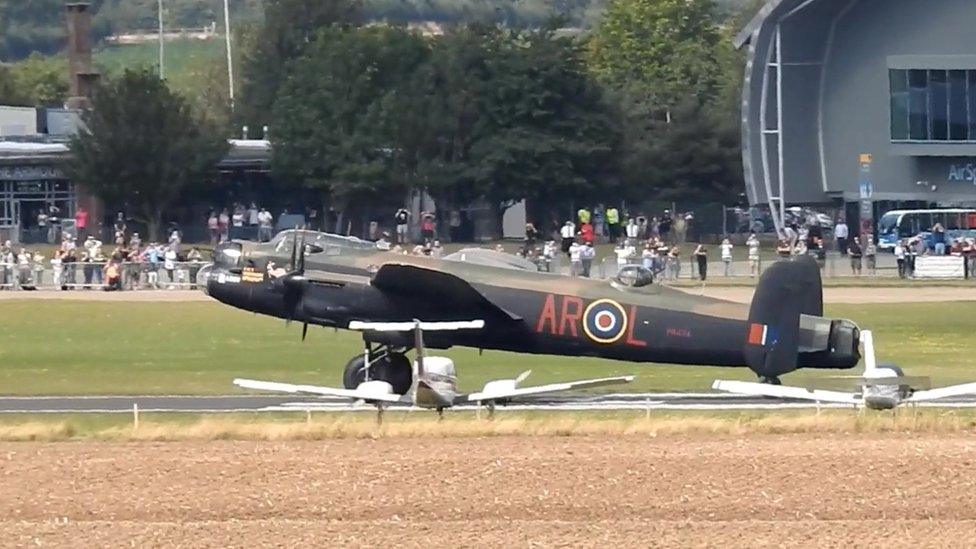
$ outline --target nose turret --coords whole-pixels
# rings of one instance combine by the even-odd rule
[[[214,265],[212,263],[201,267],[196,276],[196,281],[197,288],[201,290],[204,294],[209,295],[209,283]]]

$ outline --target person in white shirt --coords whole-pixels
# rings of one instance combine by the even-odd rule
[[[51,260],[53,283],[56,289],[61,289],[62,285],[63,266],[61,257],[63,253],[59,250],[56,250]]]
[[[264,242],[271,240],[272,236],[273,218],[272,214],[266,209],[263,207],[257,215],[259,228],[258,231],[259,237],[259,241]]]
[[[592,263],[596,255],[596,251],[591,241],[581,247],[580,252],[582,276],[589,278],[591,271]]]
[[[174,271],[176,267],[177,254],[174,247],[167,247],[163,255],[164,261],[164,269],[166,270],[169,281],[171,284],[175,282]],[[170,290],[174,287],[170,286]]]
[[[582,259],[581,255],[582,247],[578,242],[574,241],[570,245],[569,254],[571,265],[571,276],[575,277],[580,275],[582,270]]]
[[[571,246],[575,241],[575,224],[571,221],[566,221],[560,230],[560,236],[562,240],[561,247],[562,252],[569,256],[570,256],[570,250]]]
[[[847,255],[848,246],[849,230],[848,226],[844,220],[840,219],[836,225],[834,231],[837,247],[842,255]]]
[[[748,257],[750,265],[750,275],[754,278],[758,275],[760,266],[760,242],[756,234],[752,233],[746,243],[748,247]]]
[[[733,245],[728,238],[725,238],[720,247],[722,260],[724,264],[724,273],[725,277],[729,277],[733,275],[732,262],[733,258],[732,255]]]
[[[625,229],[627,238],[632,239],[636,239],[640,232],[640,227],[637,222],[636,218],[630,218],[627,225]]]
[[[894,253],[897,263],[898,274],[900,278],[905,278],[906,274],[906,250],[903,242],[899,240],[895,245],[894,249]]]

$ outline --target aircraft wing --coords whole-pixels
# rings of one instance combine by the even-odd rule
[[[792,399],[830,403],[836,403],[854,405],[859,405],[863,402],[858,394],[834,391],[809,389],[800,387],[779,386],[750,382],[716,380],[713,384],[712,388],[719,391],[752,396],[763,396],[786,399]]]
[[[476,318],[480,317],[480,312],[487,310],[496,312],[511,320],[521,320],[521,318],[495,305],[466,281],[452,274],[432,269],[399,263],[387,263],[380,267],[372,281],[372,285],[381,290],[405,295],[426,296],[433,302],[448,302],[458,310],[468,312]]]
[[[375,391],[360,389],[353,390],[309,385],[301,385],[273,382],[244,379],[235,379],[232,383],[243,388],[265,391],[322,396],[330,396],[369,401],[394,403],[403,401],[403,396],[392,393],[384,393]]]
[[[471,402],[503,400],[534,395],[611,385],[628,383],[634,380],[635,375],[603,378],[551,384],[532,387],[518,388],[511,388],[473,393],[459,397],[462,401]]]
[[[911,396],[904,400],[906,402],[922,402],[958,396],[976,394],[976,383],[963,384],[927,390],[917,391]]]

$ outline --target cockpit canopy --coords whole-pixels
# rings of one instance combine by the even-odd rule
[[[335,256],[342,255],[343,250],[375,250],[375,244],[355,237],[305,230],[286,230],[277,234],[270,242],[273,246],[276,254],[290,254],[297,238],[299,244],[305,243],[306,254],[324,253],[329,256]]]
[[[653,284],[654,278],[653,272],[649,269],[641,265],[626,265],[619,269],[616,279],[618,283],[624,286],[634,288],[640,288]]]

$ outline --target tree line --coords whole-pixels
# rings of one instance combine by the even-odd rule
[[[239,102],[233,120],[235,125],[270,126],[273,145],[272,170],[276,181],[310,190],[322,203],[359,220],[376,217],[403,203],[409,191],[423,188],[444,207],[460,207],[480,198],[499,213],[518,200],[527,199],[537,224],[557,219],[574,204],[653,200],[721,200],[738,194],[742,187],[739,149],[738,104],[741,57],[731,49],[730,31],[715,0],[610,0],[591,32],[567,30],[565,19],[530,28],[480,23],[449,25],[443,35],[428,36],[399,25],[369,23],[358,0],[268,0],[263,23],[243,39]],[[146,95],[172,101],[170,90],[148,85],[146,74],[129,71],[116,82],[107,84],[95,99],[95,109],[85,117],[93,123],[103,105],[112,104],[116,123],[91,124],[74,142],[76,180],[99,190],[96,180],[120,173],[135,173],[155,185],[192,186],[207,158],[192,156],[195,170],[171,171],[165,176],[145,172],[166,169],[166,163],[126,154],[126,118],[116,105],[129,105],[159,119],[139,123],[173,128],[207,119],[186,104],[186,109],[147,108]],[[169,136],[140,134],[140,144],[153,139],[168,162],[180,162],[172,141],[187,138],[176,131]],[[210,154],[220,152],[206,133],[218,127],[207,121],[196,138]],[[119,157],[96,163],[95,155],[114,154]],[[101,165],[113,166],[109,174],[95,168]]]

